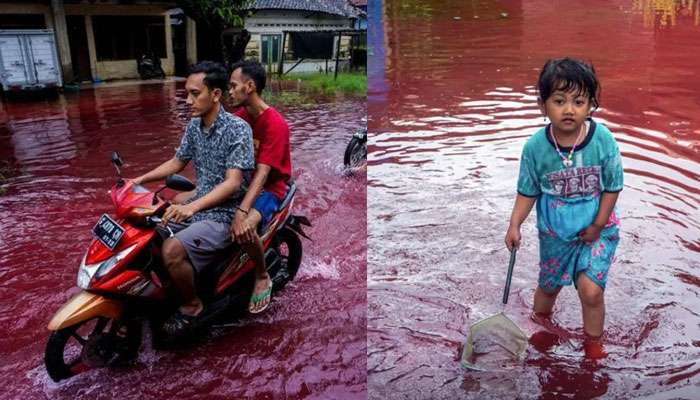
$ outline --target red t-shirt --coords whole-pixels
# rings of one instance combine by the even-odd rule
[[[292,171],[290,149],[290,133],[287,123],[280,113],[272,107],[267,108],[255,121],[243,106],[234,114],[245,120],[252,128],[256,163],[264,164],[270,166],[271,170],[263,189],[271,193],[281,200],[285,197],[287,187],[286,183],[291,176]]]

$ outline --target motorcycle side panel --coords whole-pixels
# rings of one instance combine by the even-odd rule
[[[165,292],[158,281],[155,285],[150,276],[146,276],[140,270],[128,270],[123,267],[130,263],[144,251],[150,251],[149,243],[157,233],[152,229],[141,229],[130,224],[123,219],[118,222],[125,228],[125,232],[120,243],[113,252],[96,240],[91,243],[86,259],[87,264],[101,261],[136,243],[137,247],[110,272],[98,280],[90,282],[90,289],[107,292],[161,299],[165,297]]]
[[[100,316],[115,319],[121,318],[123,308],[121,302],[106,298],[97,294],[81,291],[60,308],[48,324],[48,329],[52,331],[56,331],[73,325],[79,322]]]
[[[94,264],[105,260],[134,244],[138,243],[139,245],[123,262],[128,262],[130,258],[142,251],[142,246],[145,246],[152,238],[155,233],[154,229],[142,229],[134,226],[123,220],[116,221],[126,230],[114,252],[95,239],[91,242],[87,252],[85,264]]]
[[[233,257],[229,265],[220,276],[216,286],[215,293],[218,294],[222,292],[247,272],[254,268],[252,260],[251,261],[245,253],[241,255],[239,254]],[[276,213],[272,218],[266,231],[261,238],[263,245],[263,249],[267,250],[276,233],[284,224],[286,220],[293,202],[290,202],[288,206]]]
[[[91,285],[91,289],[108,292],[133,295],[137,295],[148,285],[149,281],[140,271],[132,270],[122,270],[112,278],[108,280],[100,281],[99,283]]]

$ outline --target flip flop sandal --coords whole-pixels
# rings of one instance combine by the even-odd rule
[[[258,294],[253,294],[250,300],[248,310],[251,314],[257,314],[263,312],[270,304],[270,300],[260,309],[253,311],[254,306],[260,303],[271,297],[272,283],[268,278],[268,286],[266,290]]]
[[[195,316],[184,314],[178,310],[164,323],[163,327],[163,331],[170,336],[180,336],[186,333],[192,332],[197,326],[197,322],[199,315]]]

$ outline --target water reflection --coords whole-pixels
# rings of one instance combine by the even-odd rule
[[[642,12],[644,26],[650,28],[659,27],[663,28],[676,26],[680,21],[691,21],[694,26],[700,26],[700,0],[634,0],[632,6],[633,10]]]

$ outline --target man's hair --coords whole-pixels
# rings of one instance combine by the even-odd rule
[[[231,68],[231,72],[233,72],[237,69],[241,69],[242,74],[253,80],[255,84],[256,88],[256,92],[260,95],[263,91],[265,87],[266,83],[266,72],[263,66],[259,62],[251,60],[243,60],[233,64]]]
[[[594,109],[599,108],[600,86],[593,65],[580,60],[568,58],[552,59],[548,60],[543,67],[539,77],[537,85],[541,101],[544,102],[549,98],[554,91],[559,90],[566,92],[574,89],[578,95],[584,94],[587,95]]]
[[[211,61],[202,61],[189,67],[189,75],[201,73],[205,74],[203,82],[209,88],[210,92],[217,88],[221,89],[222,94],[226,94],[228,87],[228,76],[227,71],[223,64]]]

